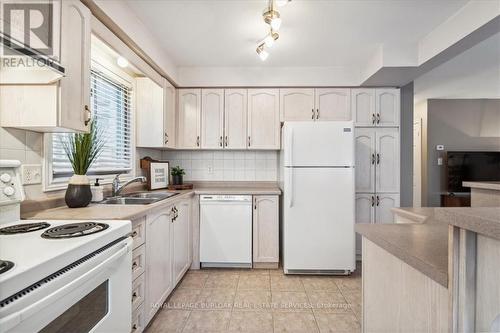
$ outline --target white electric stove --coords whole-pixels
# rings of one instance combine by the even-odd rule
[[[131,258],[132,242],[129,236],[131,229],[131,221],[81,221],[77,220],[65,221],[27,221],[19,219],[19,204],[23,197],[18,170],[20,162],[0,160],[0,214],[2,220],[0,224],[0,332],[131,332]]]

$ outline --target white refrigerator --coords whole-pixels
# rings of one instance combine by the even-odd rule
[[[282,215],[282,229],[284,272],[288,274],[348,274],[355,270],[355,238],[354,225],[355,203],[354,146],[354,128],[352,122],[332,121],[330,122],[285,122],[282,133],[283,137],[282,142],[280,180],[283,192]]]

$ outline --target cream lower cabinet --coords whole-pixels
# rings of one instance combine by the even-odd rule
[[[146,216],[146,278],[145,307],[144,307],[146,323],[150,321],[166,299],[174,286],[172,275],[172,260],[171,235],[172,229],[171,227],[173,215],[173,206],[168,206]]]
[[[278,267],[279,259],[279,197],[276,195],[259,195],[253,197],[253,202],[254,206],[253,213],[253,265],[257,268],[271,268]]]
[[[172,225],[173,229],[172,233],[173,255],[172,267],[173,273],[173,281],[175,286],[180,281],[185,273],[189,269],[192,260],[191,251],[192,242],[191,241],[192,236],[190,220],[191,204],[190,200],[184,200],[174,205],[174,216],[172,220]]]
[[[248,128],[247,149],[259,149],[280,150],[280,130],[279,107],[279,89],[248,89]]]
[[[352,119],[351,110],[351,91],[347,88],[319,88],[315,89],[292,88],[288,89],[280,89],[280,121],[348,121]]]

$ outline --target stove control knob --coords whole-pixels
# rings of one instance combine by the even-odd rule
[[[8,186],[3,189],[3,193],[7,196],[12,196],[15,192],[14,188],[10,186]]]
[[[11,177],[8,173],[4,173],[0,175],[0,180],[5,183],[6,183],[10,182],[11,178]]]

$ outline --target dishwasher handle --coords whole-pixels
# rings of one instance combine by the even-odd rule
[[[236,202],[247,203],[252,204],[252,196],[250,195],[201,195],[200,198],[200,204],[204,203],[204,202],[208,203],[209,202]]]

